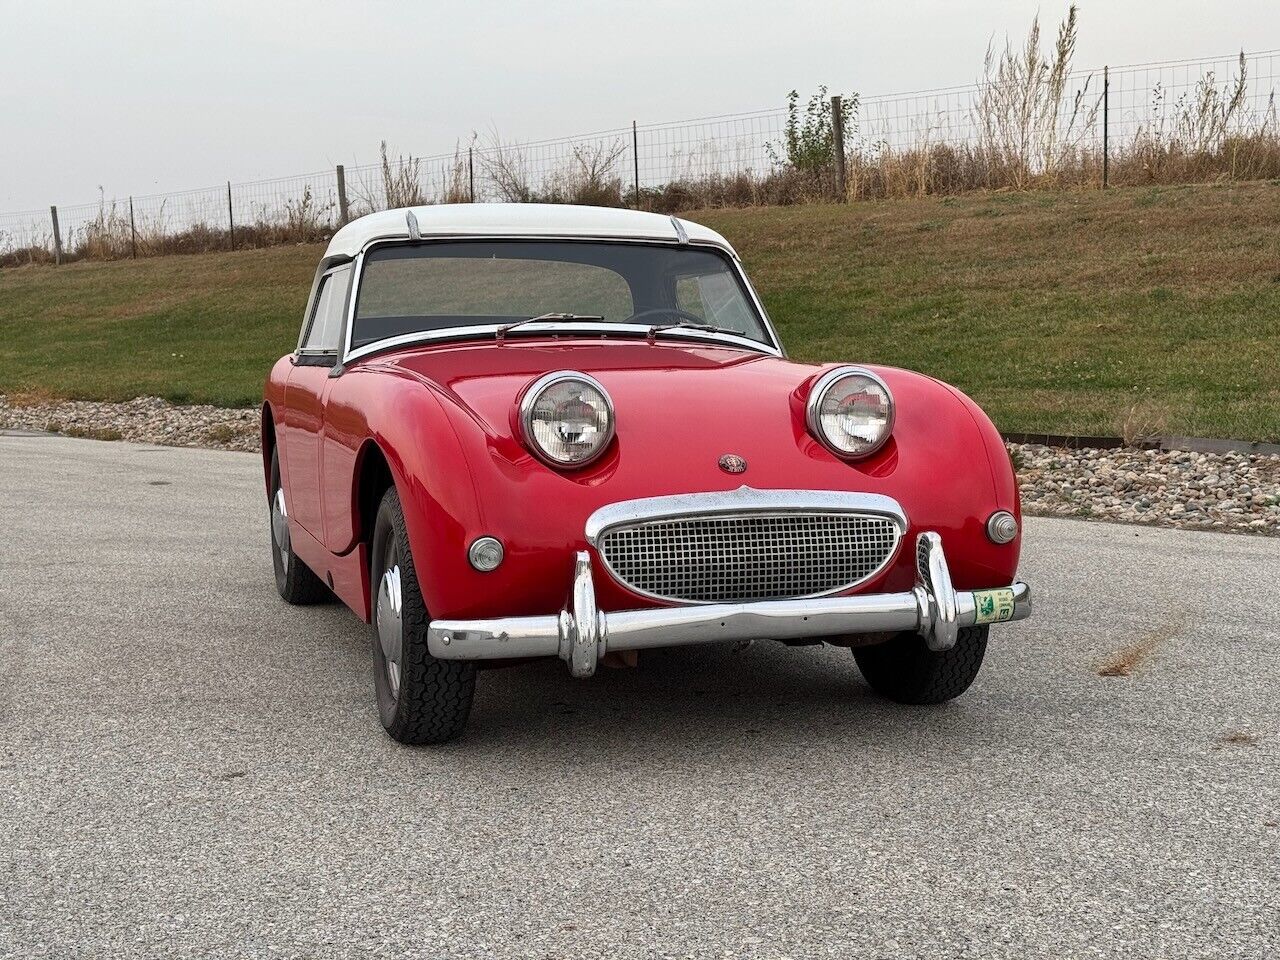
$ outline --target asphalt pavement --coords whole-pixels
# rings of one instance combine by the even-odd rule
[[[755,644],[748,651],[695,647],[646,655],[639,666],[574,682],[559,661],[482,673],[468,733],[448,748],[404,748],[385,738],[374,711],[369,630],[340,605],[292,609],[279,600],[272,581],[260,461],[256,456],[37,436],[0,436],[0,957],[718,957],[1272,957],[1280,944],[1280,540],[1045,519],[1028,521],[1022,574],[1037,591],[1033,619],[994,631],[984,670],[967,696],[943,708],[909,709],[875,700],[844,649]],[[1134,663],[1130,676],[1100,677],[1097,668],[1122,649]]]

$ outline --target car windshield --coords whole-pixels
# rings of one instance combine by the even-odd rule
[[[351,346],[357,348],[398,336],[467,327],[502,326],[560,313],[554,322],[633,323],[662,331],[679,326],[713,327],[764,343],[772,342],[728,255],[710,250],[652,244],[564,241],[445,241],[377,246],[365,255],[352,328]]]

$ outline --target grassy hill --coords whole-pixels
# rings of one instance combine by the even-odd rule
[[[799,359],[865,361],[915,368],[956,384],[980,400],[1003,429],[1114,434],[1138,430],[1280,441],[1280,182],[1240,185],[1132,188],[1100,192],[1001,193],[838,205],[703,211],[688,215],[721,231],[737,246],[791,354]],[[269,364],[293,346],[319,247],[297,246],[243,252],[0,270],[0,393],[32,393],[91,399],[119,399],[153,393],[179,402],[256,403]]]

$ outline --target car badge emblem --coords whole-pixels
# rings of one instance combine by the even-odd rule
[[[718,462],[721,469],[730,474],[742,474],[747,468],[747,463],[745,459],[735,454],[725,454],[720,457]]]

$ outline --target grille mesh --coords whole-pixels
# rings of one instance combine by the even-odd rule
[[[613,528],[602,536],[598,550],[617,578],[635,591],[667,599],[694,602],[731,602],[792,598],[834,592],[861,582],[879,570],[894,554],[900,535],[897,524],[885,517],[871,514],[784,513],[669,518]]]

